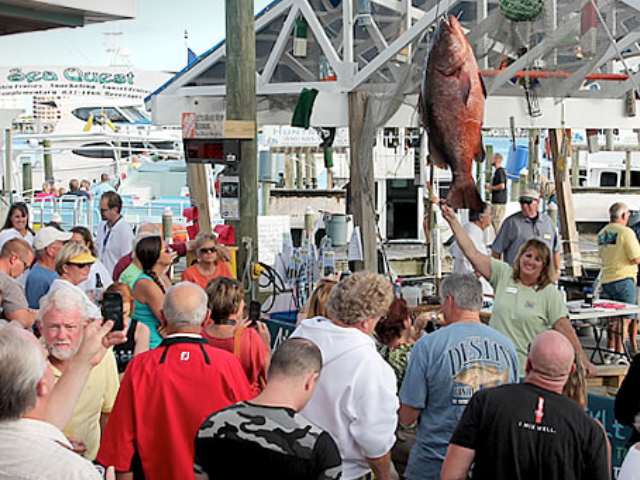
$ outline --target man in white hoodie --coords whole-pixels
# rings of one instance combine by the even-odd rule
[[[334,287],[328,299],[327,310],[331,319],[317,317],[303,321],[291,336],[310,339],[320,348],[323,358],[323,373],[313,397],[301,413],[324,430],[329,432],[338,445],[343,463],[343,480],[369,479],[372,472],[378,480],[390,480],[390,451],[395,442],[395,431],[397,424],[398,399],[396,393],[396,379],[392,369],[377,352],[372,334],[378,321],[386,312],[393,298],[392,286],[383,276],[367,273],[357,273],[347,278]]]

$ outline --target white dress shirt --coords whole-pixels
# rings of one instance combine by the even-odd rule
[[[134,238],[133,229],[123,217],[120,217],[110,229],[106,221],[101,222],[98,228],[96,244],[97,243],[99,258],[106,268],[110,275],[112,275],[116,263],[125,255],[131,252]]]

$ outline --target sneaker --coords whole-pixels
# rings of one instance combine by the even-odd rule
[[[616,360],[616,364],[622,366],[629,366],[630,364],[629,360],[627,358],[624,354],[621,354]]]
[[[605,365],[609,365],[613,363],[616,357],[616,355],[612,353],[605,353],[604,356],[603,362]]]

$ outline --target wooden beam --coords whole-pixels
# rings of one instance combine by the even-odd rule
[[[376,245],[376,218],[374,205],[375,199],[373,163],[371,148],[363,148],[363,140],[364,126],[369,103],[369,94],[365,92],[350,92],[349,98],[350,183],[354,217],[354,225],[359,226],[363,248],[363,262],[357,262],[356,269],[377,273],[378,269]]]
[[[551,153],[558,205],[561,235],[563,239],[563,246],[565,270],[568,276],[580,277],[582,273],[581,264],[581,259],[578,240],[579,240],[573,207],[571,186],[566,154],[562,150],[568,151],[568,145],[563,149],[562,142],[570,142],[570,132],[557,129],[550,129],[549,134]]]
[[[238,163],[240,219],[228,222],[235,228],[238,245],[248,246],[250,241],[251,248],[238,248],[238,279],[250,274],[244,270],[251,267],[246,264],[250,255],[254,262],[258,260],[258,230],[257,226],[258,208],[257,147],[255,127],[256,121],[256,82],[255,37],[254,4],[253,0],[226,0],[226,32],[227,36],[226,47],[226,117],[227,121],[253,122],[253,139],[241,141],[241,159]]]
[[[199,216],[198,223],[200,231],[205,232],[211,232],[211,214],[209,208],[207,181],[207,174],[206,165],[187,164],[187,178],[191,201],[198,209]]]

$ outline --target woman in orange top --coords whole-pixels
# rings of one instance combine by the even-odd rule
[[[206,290],[208,297],[208,304],[210,311],[210,318],[214,323],[203,328],[202,334],[209,342],[211,346],[231,352],[238,357],[246,374],[254,396],[258,395],[263,389],[270,359],[270,337],[268,329],[265,323],[258,321],[255,328],[244,328],[247,323],[244,319],[244,290],[242,286],[237,280],[225,278],[217,278],[210,281]]]
[[[208,232],[200,232],[195,239],[198,262],[185,270],[182,276],[182,280],[194,283],[206,290],[208,282],[214,278],[220,277],[233,278],[229,268],[220,254],[217,244],[215,235]]]

